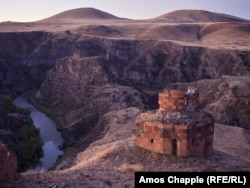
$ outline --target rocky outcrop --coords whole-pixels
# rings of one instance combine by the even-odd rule
[[[132,87],[125,86],[109,83],[109,75],[106,71],[105,62],[102,58],[88,58],[68,57],[57,61],[56,66],[47,73],[46,79],[42,86],[40,91],[36,93],[35,100],[49,109],[49,112],[57,117],[61,117],[60,122],[77,138],[84,136],[97,122],[101,116],[110,111],[122,109],[133,106],[143,108],[143,102],[140,93]]]
[[[13,106],[12,107],[8,106],[9,110],[5,110],[0,106],[0,141],[8,146],[9,150],[15,155],[17,162],[17,171],[20,172],[27,170],[31,165],[37,162],[42,151],[41,139],[40,139],[38,130],[34,126],[30,118],[25,113]],[[2,102],[0,99],[0,104]],[[5,106],[7,105],[2,105]]]
[[[222,123],[227,125],[238,126],[250,130],[250,88],[250,77],[248,76],[237,77],[223,76],[219,81],[219,83],[216,88],[217,92],[216,90],[209,94],[214,96],[214,100],[211,101],[206,105],[205,110],[213,114],[217,122]]]
[[[110,76],[114,77],[118,81],[127,83],[133,83],[136,85],[140,85],[153,86],[158,85],[162,86],[167,83],[176,82],[189,82],[207,78],[211,79],[218,78],[222,75],[240,75],[248,73],[248,69],[249,65],[248,61],[250,57],[247,52],[235,52],[228,50],[216,50],[199,47],[193,47],[183,46],[170,42],[143,41],[143,46],[147,45],[147,48],[141,48],[142,42],[132,46],[129,42],[117,43],[116,47],[110,49],[107,60],[108,64],[107,68],[110,72]],[[140,50],[140,54],[135,53]],[[220,62],[224,62],[222,67]],[[109,50],[109,47],[105,48]],[[123,47],[127,46],[127,48]]]
[[[22,120],[20,116],[19,118],[17,114],[13,115],[8,114],[8,112],[0,107],[0,139],[1,141],[9,146],[13,152],[14,153],[17,155],[19,150],[19,144],[15,136],[14,131],[20,130],[20,129],[22,126]]]
[[[53,68],[47,72],[46,78],[39,91],[36,96],[36,100],[42,105],[50,109],[48,113],[60,118],[62,125],[68,129],[77,137],[84,135],[84,132],[95,125],[99,117],[109,111],[132,106],[142,107],[142,95],[133,88],[148,87],[162,87],[168,83],[175,82],[189,82],[207,78],[212,79],[219,78],[223,75],[243,75],[248,73],[250,53],[246,52],[235,52],[228,50],[221,50],[209,49],[198,47],[186,47],[175,44],[171,42],[165,42],[143,41],[144,48],[138,49],[143,43],[140,41],[126,41],[83,37],[76,43],[81,52],[58,60]],[[222,67],[220,62],[224,62]]]
[[[221,123],[228,125],[234,126],[238,126],[250,130],[250,107],[249,109],[250,103],[250,76],[222,76],[221,78],[217,79],[208,80],[208,79],[195,82],[191,83],[184,83],[168,84],[169,87],[185,89],[189,85],[197,86],[196,87],[200,88],[200,100],[202,108],[206,111],[212,114],[216,122]]]
[[[17,162],[16,155],[11,151],[7,145],[0,140],[0,176],[0,184],[8,183],[13,182],[17,174]]]
[[[71,44],[71,38],[63,37],[64,33],[59,35],[40,31],[36,31],[34,32],[26,32],[4,33],[0,33],[0,73],[1,93],[10,94],[11,92],[20,91],[27,88],[39,86],[45,78],[45,72],[54,65],[55,60],[64,56],[71,53],[68,48]]]
[[[152,86],[156,84],[161,85],[171,82],[187,82],[194,81],[206,78],[218,78],[222,75],[242,75],[249,72],[249,62],[250,56],[248,52],[244,51],[209,49],[204,47],[194,46],[187,46],[168,41],[150,40],[144,40],[117,39],[93,36],[85,33],[85,29],[80,29],[77,31],[70,31],[54,33],[40,32],[0,33],[0,81],[2,85],[1,93],[16,90],[20,90],[32,86],[39,86],[45,78],[46,71],[54,66],[57,60],[67,56],[72,56],[77,53],[81,57],[101,57],[102,65],[109,77],[114,82],[118,82],[126,85],[131,84]],[[114,32],[116,30],[109,28]],[[170,40],[176,40],[175,38]]]
[[[220,25],[205,24],[199,22],[190,24],[184,23],[169,24],[165,21],[174,16],[178,21],[180,13],[189,14],[189,12],[177,12],[171,15],[166,15],[157,19],[137,21],[114,19],[110,23],[107,19],[93,23],[86,19],[81,23],[78,19],[67,22],[65,16],[74,19],[82,16],[81,9],[56,16],[63,16],[62,23],[47,22],[22,23],[2,23],[0,38],[0,95],[12,95],[31,87],[40,87],[33,100],[55,118],[60,125],[74,136],[78,140],[82,140],[107,112],[133,107],[143,110],[145,102],[153,106],[156,99],[155,94],[169,83],[182,83],[199,84],[201,89],[201,104],[203,108],[212,114],[217,122],[249,128],[249,106],[248,93],[241,94],[249,84],[246,80],[239,90],[239,84],[230,79],[240,79],[250,73],[249,30],[249,23],[229,16],[218,15],[214,20],[226,21],[231,20],[243,23]],[[207,12],[198,11],[193,22],[202,16],[203,21],[214,21],[213,15]],[[224,36],[229,28],[232,40]],[[8,31],[15,31],[16,28],[27,32],[5,32]],[[90,10],[86,16],[91,13],[97,16],[96,11]],[[226,27],[222,32],[219,27]],[[225,82],[226,89],[222,88]],[[231,76],[226,79],[225,75]]]
[[[134,106],[141,108],[143,102],[141,93],[133,89],[143,87],[152,88],[156,87],[160,88],[168,83],[177,82],[190,82],[202,79],[212,79],[219,78],[223,75],[232,75],[239,76],[249,73],[249,65],[250,53],[241,51],[237,52],[229,50],[218,50],[199,47],[182,46],[172,42],[160,41],[136,41],[107,39],[83,36],[75,43],[77,51],[72,55],[57,60],[54,67],[47,72],[45,80],[36,96],[36,100],[43,106],[50,110],[47,112],[59,118],[60,123],[67,129],[77,138],[81,137],[97,123],[99,117],[109,111]],[[223,62],[223,67],[220,63]]]

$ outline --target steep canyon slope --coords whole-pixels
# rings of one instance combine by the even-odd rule
[[[217,123],[237,126],[250,130],[250,91],[250,21],[227,15],[195,10],[185,10],[172,12],[152,19],[144,20],[131,20],[114,16],[92,8],[82,8],[64,12],[54,16],[35,22],[24,23],[6,22],[0,23],[0,95],[14,95],[28,88],[38,88],[37,93],[33,96],[32,100],[55,119],[63,131],[67,141],[81,149],[92,148],[98,139],[103,138],[111,144],[111,150],[103,155],[104,164],[106,158],[112,157],[121,158],[116,147],[114,157],[112,148],[125,143],[127,138],[129,144],[125,152],[130,152],[132,145],[131,135],[122,126],[116,129],[116,125],[132,126],[134,117],[146,109],[154,108],[157,103],[157,94],[165,87],[185,87],[189,85],[197,86],[201,91],[201,106],[215,117]],[[229,154],[225,155],[220,154],[220,146],[219,151],[204,170],[214,165],[217,156],[230,158]],[[69,166],[66,159],[59,164],[58,169],[63,169]],[[130,162],[128,159],[120,169],[125,171],[133,169],[125,165]],[[230,133],[231,129],[218,125],[218,129],[224,129]],[[241,161],[239,165],[241,169],[245,162],[249,165],[249,161]],[[73,170],[79,171],[78,167],[72,167],[66,174]],[[84,154],[82,158],[87,157],[90,153]],[[218,168],[223,170],[223,164]],[[134,160],[133,156],[127,156]],[[236,169],[234,165],[231,169]]]

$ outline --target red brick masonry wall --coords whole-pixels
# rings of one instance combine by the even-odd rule
[[[159,109],[162,110],[167,110],[180,111],[184,110],[186,102],[187,102],[187,98],[185,97],[181,91],[175,90],[166,90],[162,93],[159,93],[158,103],[159,105]]]
[[[198,90],[191,89],[186,93],[176,90],[164,90],[164,92],[159,94],[159,110],[147,112],[142,114],[137,118],[134,132],[135,138],[135,142],[138,146],[151,151],[164,154],[182,156],[205,155],[211,155],[213,152],[213,143],[214,121],[211,115],[205,112],[199,111],[198,108],[199,101],[198,99],[199,95]]]

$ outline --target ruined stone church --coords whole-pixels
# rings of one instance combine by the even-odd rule
[[[213,145],[214,123],[213,117],[208,113],[199,109],[199,91],[195,88],[190,88],[186,91],[171,89],[166,89],[161,93],[158,94],[158,99],[159,109],[143,113],[138,116],[136,120],[134,130],[135,142],[138,146],[151,151],[163,154],[181,156],[198,156],[211,155],[213,152]]]

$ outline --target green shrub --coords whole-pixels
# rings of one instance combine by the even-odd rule
[[[15,106],[12,102],[10,98],[6,98],[3,103],[3,105],[4,109],[5,109],[12,112],[18,112],[19,111],[18,107]]]
[[[24,109],[18,107],[13,104],[11,98],[7,97],[3,100],[2,104],[3,108],[8,111],[14,113],[20,113],[24,115],[29,115],[30,113],[28,110]]]
[[[34,127],[31,120],[27,118],[23,120],[23,124],[22,128],[18,131],[16,136],[19,143],[19,148],[18,163],[18,167],[19,171],[21,171],[25,170],[32,164],[38,162],[43,153],[42,152],[42,142],[39,135],[39,130]]]

